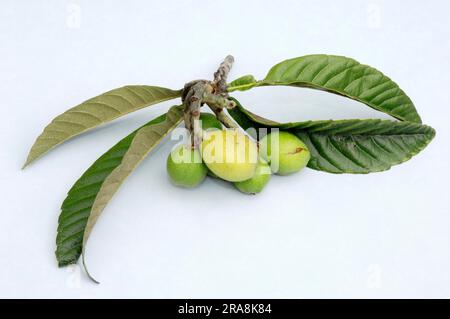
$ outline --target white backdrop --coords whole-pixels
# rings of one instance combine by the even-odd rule
[[[448,196],[450,144],[449,126],[450,46],[449,1],[441,1],[334,1],[91,1],[31,1],[3,0],[0,13],[0,133],[2,150],[0,154],[0,297],[91,297],[206,298],[227,297],[280,298],[335,297],[450,297],[450,208]],[[346,55],[378,68],[395,80],[415,102],[424,122],[437,130],[437,137],[424,151],[408,162],[386,172],[367,175],[333,175],[310,170],[288,177],[275,176],[263,193],[257,196],[245,196],[229,185],[209,179],[196,190],[179,189],[170,184],[165,171],[165,159],[173,143],[166,143],[148,158],[126,182],[105,211],[91,235],[87,256],[91,271],[102,283],[93,285],[78,266],[58,270],[54,255],[56,230],[60,204],[73,183],[96,158],[132,130],[165,110],[171,102],[140,111],[75,139],[56,149],[24,171],[20,170],[30,146],[46,124],[56,115],[86,99],[113,88],[128,84],[146,84],[180,88],[191,79],[210,78],[225,54],[234,54],[236,61],[231,78],[250,73],[261,79],[272,65],[284,59],[314,53]],[[322,92],[280,87],[258,89],[236,94],[243,104],[259,114],[280,121],[311,119],[387,117],[356,102]]]

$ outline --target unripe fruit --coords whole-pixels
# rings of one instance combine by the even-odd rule
[[[310,153],[306,145],[297,137],[289,132],[279,131],[266,135],[260,142],[260,156],[269,162],[274,173],[281,175],[286,175],[297,172],[304,168],[307,164],[310,158]]]
[[[200,118],[203,130],[213,129],[217,129],[222,130],[222,125],[219,120],[217,120],[216,116],[210,113],[201,113]]]
[[[265,186],[269,182],[271,175],[271,170],[269,165],[265,160],[260,159],[253,177],[247,180],[240,182],[235,182],[234,184],[241,192],[249,194],[256,194],[261,192]]]
[[[212,172],[218,177],[231,182],[243,181],[251,178],[254,174],[257,166],[258,152],[256,143],[251,140],[247,135],[239,131],[230,129],[224,130],[217,130],[204,133],[201,148],[203,161]]]
[[[169,155],[167,161],[167,170],[170,178],[173,183],[178,186],[191,188],[197,186],[205,179],[207,172],[207,167],[203,164],[200,153],[197,149],[193,149],[189,146],[184,145],[180,145],[173,150]]]

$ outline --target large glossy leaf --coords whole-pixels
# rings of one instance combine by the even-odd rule
[[[363,103],[376,110],[381,111],[401,120],[421,123],[421,119],[411,100],[399,86],[389,78],[379,71],[373,68],[346,57],[329,55],[309,55],[284,61],[271,68],[264,80],[243,85],[239,82],[229,86],[228,91],[247,89],[252,87],[274,85],[282,85],[312,88],[326,91],[347,97]]]
[[[237,107],[229,111],[233,118],[245,129],[252,127],[256,129],[265,128],[277,128],[288,131],[296,135],[306,143],[311,153],[311,159],[307,166],[313,169],[333,173],[366,173],[383,171],[388,169],[392,166],[406,161],[425,148],[435,135],[434,129],[428,126],[416,123],[373,119],[369,119],[310,121],[283,124],[265,119],[250,112],[237,103]]]
[[[179,97],[182,92],[154,86],[138,85],[131,85],[115,89],[88,100],[56,117],[44,130],[35,142],[30,151],[24,167],[28,165],[35,160],[51,149],[73,137],[100,125],[111,121],[119,117],[147,106]]]
[[[59,266],[64,266],[70,264],[76,263],[81,254],[84,232],[86,228],[87,222],[98,194],[106,180],[116,168],[120,166],[123,161],[139,130],[138,129],[119,142],[98,159],[80,178],[73,186],[68,193],[67,197],[62,205],[62,210],[59,219],[56,256]],[[166,116],[165,114],[149,122],[141,128],[152,127],[158,126],[157,130],[167,127],[166,135],[175,124],[168,124],[177,119],[171,118],[166,122]],[[172,117],[175,113],[170,113]]]

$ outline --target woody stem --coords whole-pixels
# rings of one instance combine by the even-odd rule
[[[202,80],[198,80],[192,81],[186,84],[183,90],[182,99],[184,107],[184,120],[186,129],[188,129],[191,135],[191,142],[193,147],[197,147],[201,143],[202,131],[199,122],[201,105],[207,104],[214,113],[219,121],[227,128],[236,128],[237,126],[233,121],[223,110],[235,107],[235,103],[229,99],[226,81],[234,61],[233,57],[229,54],[220,65],[218,69],[214,74],[214,81]]]

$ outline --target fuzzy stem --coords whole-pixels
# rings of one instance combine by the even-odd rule
[[[217,119],[226,127],[229,128],[239,128],[239,126],[226,114],[222,108],[218,108],[213,105],[209,105],[208,103],[208,105],[215,114]]]
[[[233,65],[234,61],[234,57],[230,55],[228,55],[220,65],[218,69],[214,74],[214,82],[213,82],[215,85],[217,90],[216,94],[226,93],[227,89],[227,78],[230,71]]]
[[[193,147],[197,147],[201,141],[201,137],[202,133],[200,128],[198,124],[200,117],[200,110],[202,103],[202,99],[207,88],[203,81],[199,81],[190,85],[187,93],[184,97],[184,115],[185,127],[190,131],[191,135],[191,142]]]
[[[203,102],[209,105],[214,105],[219,108],[223,109],[225,108],[227,109],[231,109],[235,107],[236,103],[222,96],[209,93],[205,92],[205,93],[203,97]]]
[[[191,134],[191,140],[193,147],[197,147],[201,141],[202,136],[202,132],[199,126],[200,110],[201,106],[206,103],[215,114],[217,118],[222,124],[228,128],[235,128],[239,127],[234,122],[224,111],[224,109],[230,109],[236,106],[235,102],[228,99],[227,86],[226,82],[229,73],[234,62],[234,58],[229,54],[220,65],[218,69],[214,74],[214,81],[199,80],[188,82],[183,89],[182,99],[184,106],[184,116],[185,126]]]

